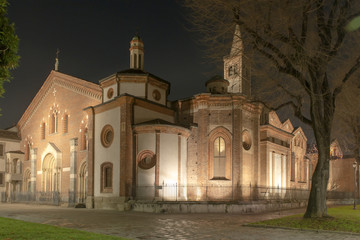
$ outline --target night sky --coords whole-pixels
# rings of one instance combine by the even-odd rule
[[[186,30],[189,26],[185,19],[186,12],[177,1],[151,0],[9,0],[8,15],[11,21],[15,23],[15,30],[20,40],[19,49],[20,60],[19,67],[12,72],[13,78],[10,83],[5,84],[6,93],[0,101],[1,114],[0,121],[0,128],[5,128],[16,124],[49,74],[54,68],[56,49],[60,48],[59,61],[60,59],[59,71],[89,81],[96,83],[101,79],[119,71],[129,68],[129,42],[137,32],[145,43],[145,65],[144,70],[171,82],[170,100],[188,97],[205,90],[204,84],[213,74],[221,74],[222,59],[219,59],[219,70],[213,71],[214,66],[207,62],[204,57],[205,53],[197,41],[199,37],[196,33]]]

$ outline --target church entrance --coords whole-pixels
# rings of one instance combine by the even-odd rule
[[[53,155],[49,153],[44,158],[42,166],[42,191],[45,192],[59,192],[60,174],[60,168],[57,167],[57,163],[55,158]]]

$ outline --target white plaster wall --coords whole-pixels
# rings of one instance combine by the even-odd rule
[[[95,151],[94,162],[94,192],[95,196],[119,196],[120,170],[120,107],[118,107],[95,115],[95,124],[94,147]],[[100,193],[101,176],[101,172],[100,165],[105,162],[109,162],[113,163],[113,193]],[[114,130],[114,138],[112,143],[110,147],[106,148],[102,145],[100,137],[102,129],[107,124],[111,125]]]
[[[152,120],[157,119],[162,119],[169,122],[174,123],[174,117],[169,115],[160,113],[156,111],[153,111],[148,109],[142,108],[144,107],[135,106],[134,109],[134,122],[135,124]]]
[[[160,169],[159,184],[163,183],[169,185],[174,185],[177,183],[178,179],[178,135],[176,134],[171,134],[161,133],[160,136]]]
[[[117,95],[117,84],[114,84],[108,87],[104,88],[104,92],[103,95],[104,102],[108,101],[116,97]],[[110,88],[112,88],[114,92],[113,95],[113,97],[109,99],[107,95],[107,93]]]
[[[141,83],[125,82],[120,82],[120,95],[126,93],[135,96],[141,97],[145,97],[145,83]]]
[[[151,84],[148,84],[148,99],[155,102],[165,105],[166,105],[166,92],[165,90],[155,86]],[[161,97],[159,101],[155,100],[153,97],[153,92],[155,89],[159,91],[161,95]]]
[[[180,193],[183,198],[187,199],[187,191],[186,187],[187,183],[187,140],[186,138],[182,136],[181,139],[181,177],[179,185],[182,186],[181,191]]]
[[[138,168],[138,175],[137,184],[138,186],[142,186],[153,187],[155,182],[155,166],[150,169],[144,169]]]
[[[150,150],[155,153],[156,145],[156,134],[154,133],[144,133],[138,135],[138,149],[137,153],[138,153],[143,150]],[[140,168],[136,169],[138,170],[138,174],[137,185],[140,186],[154,186],[155,178],[155,165],[153,168],[145,170]],[[150,192],[153,193],[153,191]]]
[[[154,153],[155,153],[156,145],[156,134],[154,133],[141,133],[143,134],[138,134],[138,148],[137,153],[138,153],[143,150],[150,150]]]

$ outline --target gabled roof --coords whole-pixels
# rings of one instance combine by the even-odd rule
[[[282,129],[282,124],[276,112],[274,111],[270,111],[269,114],[269,124],[274,126],[280,129]]]
[[[283,130],[288,132],[291,133],[294,131],[294,128],[290,120],[291,119],[288,119],[283,123],[282,124],[281,130],[282,128]]]
[[[102,95],[101,88],[97,84],[68,75],[52,70],[40,89],[35,96],[20,119],[18,123],[18,128],[19,130],[26,125],[26,124],[31,118],[37,109],[40,104],[48,94],[53,85],[58,85],[62,87],[66,88],[70,90],[97,100],[101,101]]]
[[[301,127],[296,127],[298,128],[295,128],[293,132],[294,136],[298,135],[299,133],[301,135],[305,142],[306,140],[307,142],[307,138],[304,132]]]
[[[0,130],[0,138],[4,139],[15,140],[19,140],[20,142],[21,138],[18,136],[17,132],[15,132],[7,130]]]
[[[157,76],[152,74],[153,73],[146,72],[142,70],[138,69],[125,69],[127,70],[123,70],[116,73],[121,74],[133,74],[146,75],[156,79],[160,81],[169,85],[170,87],[171,83]]]

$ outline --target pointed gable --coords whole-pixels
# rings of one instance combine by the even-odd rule
[[[287,132],[292,133],[294,129],[294,128],[290,120],[291,119],[287,119],[283,124],[282,122],[282,126],[281,129]]]
[[[56,94],[51,92],[55,86],[61,87],[70,91],[87,97],[96,101],[101,102],[102,92],[100,87],[96,84],[68,75],[55,71],[51,71],[49,75],[45,81],[40,89],[35,96],[18,122],[18,126],[20,130],[22,129],[37,111],[39,107],[46,97],[50,94]]]
[[[269,111],[269,124],[275,127],[280,129],[282,128],[282,124],[278,116],[275,111],[271,111],[270,113]]]

